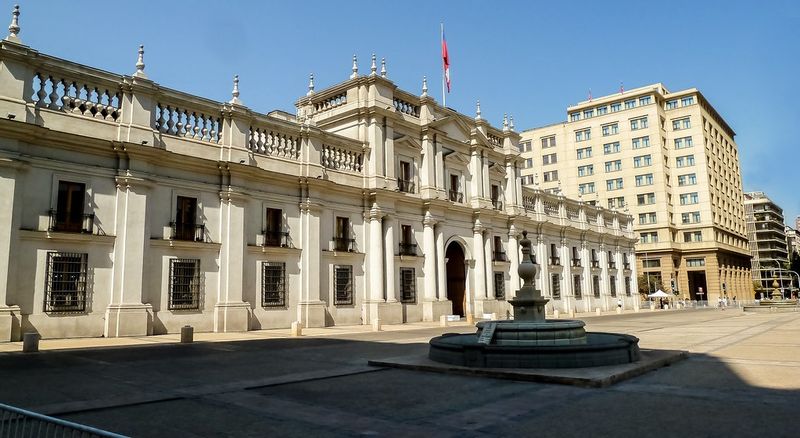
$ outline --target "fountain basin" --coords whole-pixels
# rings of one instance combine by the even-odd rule
[[[482,368],[578,368],[632,363],[640,359],[638,338],[624,334],[593,332],[583,334],[583,343],[569,341],[577,338],[532,340],[533,336],[546,338],[560,330],[559,326],[565,323],[580,323],[580,330],[574,330],[572,334],[579,334],[583,329],[583,321],[559,321],[540,323],[515,323],[511,321],[493,321],[499,327],[510,324],[531,324],[544,325],[543,330],[519,331],[525,339],[516,343],[508,339],[501,343],[486,343],[480,341],[480,332],[476,334],[447,334],[431,339],[428,358],[437,362],[460,366]],[[501,330],[499,333],[511,334],[515,330]],[[482,323],[486,327],[489,323]]]

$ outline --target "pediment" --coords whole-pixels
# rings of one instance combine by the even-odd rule
[[[473,128],[458,117],[450,116],[449,115],[431,123],[430,126],[447,135],[447,137],[455,141],[465,143],[469,142],[471,138]]]
[[[444,154],[444,160],[449,163],[456,164],[469,165],[469,159],[465,154],[445,148],[443,150]]]
[[[506,174],[506,170],[504,166],[500,163],[496,162],[492,162],[489,166],[489,170],[490,174],[493,174],[499,176],[505,176]]]
[[[400,135],[399,137],[394,139],[395,146],[402,145],[407,146],[413,149],[418,150],[422,150],[422,146],[420,142],[413,138],[407,135]]]

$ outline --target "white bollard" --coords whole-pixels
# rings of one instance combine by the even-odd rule
[[[623,313],[623,309],[621,307],[617,307],[616,312],[617,314],[621,314]]]
[[[447,315],[441,315],[440,318],[440,326],[443,327],[447,327],[448,325],[448,319]]]
[[[559,311],[556,309],[554,309],[553,314],[553,318],[555,319],[559,319]]]
[[[291,331],[290,333],[292,337],[297,337],[302,336],[303,329],[302,326],[299,321],[293,321],[291,324]]]
[[[575,311],[574,309],[570,309],[569,312],[569,317],[571,318],[575,318]]]
[[[381,331],[381,323],[380,319],[376,318],[372,320],[372,331],[377,332]]]
[[[597,316],[601,315],[601,310],[598,306],[595,310],[596,315],[599,315]]]
[[[497,320],[497,313],[491,313],[491,320],[493,321]]]
[[[40,337],[39,333],[33,332],[23,334],[23,352],[27,353],[34,352],[39,352],[39,343]]]

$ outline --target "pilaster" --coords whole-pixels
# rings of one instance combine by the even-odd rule
[[[518,244],[518,232],[516,227],[513,223],[509,225],[508,240],[508,252],[510,264],[510,289],[507,294],[509,298],[514,298],[518,289],[522,286],[520,283],[520,277],[518,271],[520,260]]]
[[[12,273],[11,262],[11,250],[14,239],[14,230],[18,229],[18,224],[19,207],[15,207],[18,202],[15,193],[18,173],[16,168],[3,165],[8,163],[0,162],[0,342],[7,342],[12,340],[13,334],[19,326],[20,308],[14,305],[8,305],[8,293],[11,286],[11,277]]]
[[[244,280],[243,275],[246,244],[245,235],[245,208],[249,198],[237,193],[228,190],[220,193],[220,206],[221,210],[220,233],[222,237],[220,252],[220,268],[217,304],[215,305],[214,332],[226,332],[247,331],[249,327],[250,304],[243,302],[243,288]]]
[[[320,253],[321,249],[320,240],[320,217],[321,207],[307,197],[300,202],[301,227],[300,231],[301,265],[300,279],[301,283],[300,294],[297,312],[297,320],[305,327],[325,327],[326,304],[320,298]],[[304,189],[308,190],[306,181]]]

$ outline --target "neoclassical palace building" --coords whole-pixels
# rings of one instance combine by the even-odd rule
[[[580,311],[614,308],[620,298],[627,309],[638,305],[631,216],[521,186],[518,135],[507,120],[498,130],[476,114],[473,118],[441,106],[428,95],[424,80],[421,95],[401,90],[387,76],[383,62],[360,74],[355,58],[349,79],[324,90],[315,90],[312,77],[307,94],[296,101],[296,115],[279,112],[258,114],[241,103],[237,77],[230,102],[217,102],[160,86],[146,76],[141,47],[135,73],[122,76],[46,55],[23,44],[13,23],[10,35],[0,43],[0,340],[16,340],[32,330],[47,338],[86,336],[124,336],[171,333],[188,324],[198,331],[240,331],[287,327],[296,320],[306,327],[438,320],[442,315],[508,316],[509,300],[518,287],[519,240],[524,230],[533,240],[540,269],[539,286],[551,300],[547,310]]]

